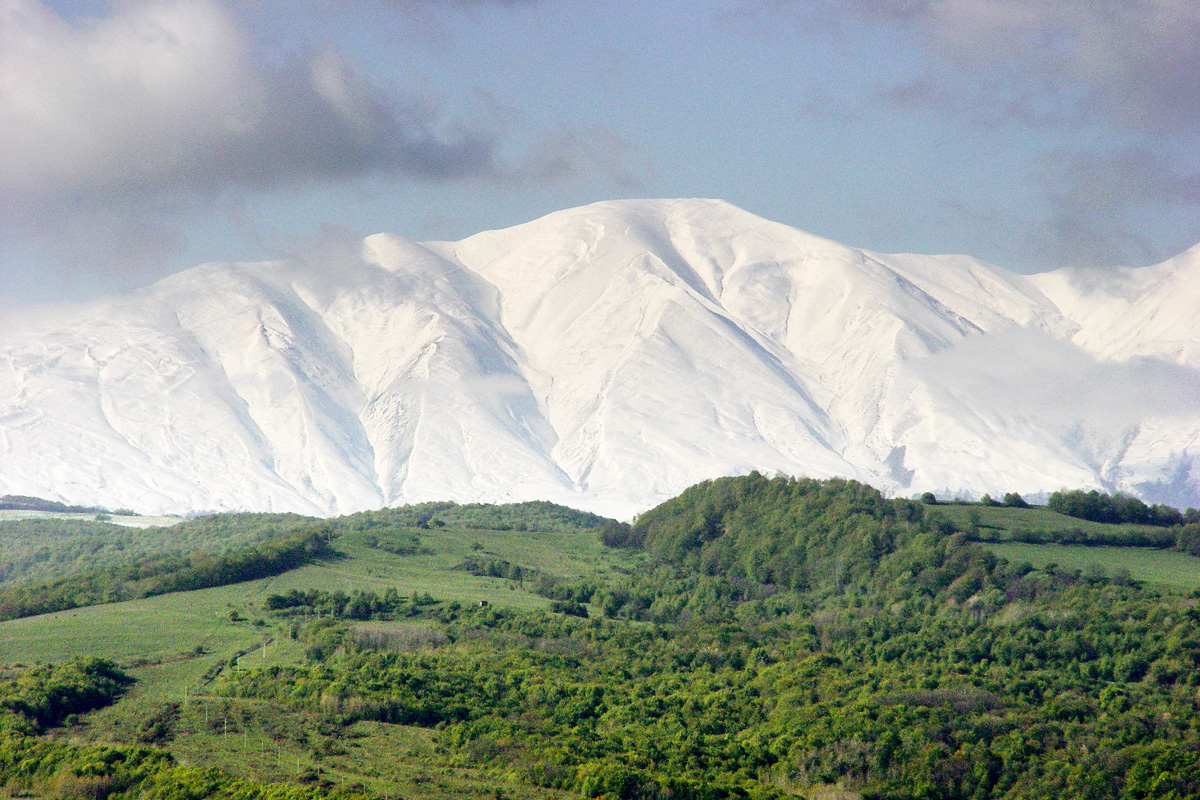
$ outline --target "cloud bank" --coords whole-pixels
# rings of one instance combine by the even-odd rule
[[[223,7],[211,0],[167,0],[120,6],[113,16],[77,27],[34,0],[15,0],[4,5],[0,22],[0,187],[9,199],[133,194],[161,190],[212,191],[231,184],[263,188],[290,181],[350,177],[377,172],[434,180],[486,175],[495,169],[494,144],[486,134],[468,131],[446,132],[426,108],[400,105],[364,80],[336,51],[297,54],[276,67],[257,59],[249,35]]]
[[[326,45],[281,51],[258,39],[247,21],[216,0],[135,0],[110,5],[104,17],[70,20],[39,0],[0,1],[0,234],[29,242],[51,262],[66,263],[77,280],[134,278],[154,272],[188,246],[184,230],[198,215],[218,213],[248,193],[287,195],[354,186],[368,180],[511,185],[548,183],[594,173],[621,181],[625,144],[608,130],[553,130],[515,156],[500,123],[484,114],[468,122],[450,117],[439,99],[373,83],[342,51]],[[0,283],[14,284],[20,275],[0,261]]]
[[[1200,371],[1155,358],[1137,357],[1121,362],[1098,359],[1073,344],[1032,329],[1012,328],[968,337],[955,346],[910,364],[915,372],[929,384],[1001,419],[1035,419],[1064,436],[1103,430],[1121,430],[1148,421],[1196,416],[1196,398],[1200,396]]]

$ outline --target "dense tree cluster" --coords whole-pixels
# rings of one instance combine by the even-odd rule
[[[1104,523],[1124,523],[1161,526],[1174,526],[1189,523],[1200,523],[1200,510],[1189,508],[1186,512],[1161,504],[1148,505],[1136,497],[1122,493],[1108,494],[1093,490],[1086,492],[1080,490],[1062,491],[1052,493],[1047,504],[1050,509],[1064,515]]]
[[[316,558],[332,556],[331,530],[327,524],[304,522],[282,528],[273,539],[229,553],[148,559],[130,565],[71,575],[41,584],[23,584],[0,591],[0,620],[31,616],[85,606],[230,584],[280,574]]]
[[[373,619],[392,619],[416,614],[421,607],[433,599],[415,595],[406,597],[393,588],[380,595],[372,591],[357,591],[349,594],[340,591],[328,592],[317,590],[301,591],[294,589],[285,594],[273,594],[268,596],[264,605],[267,610],[293,616],[297,613],[306,616],[364,620]]]
[[[496,505],[474,503],[461,505],[453,502],[430,502],[358,513],[338,519],[338,526],[350,530],[413,527],[420,528],[449,527],[509,531],[550,531],[600,528],[612,521],[598,515],[543,501],[528,501],[520,503]]]
[[[839,589],[870,574],[883,557],[892,552],[900,542],[917,532],[925,511],[921,505],[907,500],[887,500],[871,486],[843,479],[823,481],[780,477],[770,479],[754,472],[744,478],[725,478],[701,483],[640,516],[633,526],[632,538],[640,542],[656,564],[677,566],[694,573],[740,578],[751,583],[800,590],[827,587]]]
[[[169,526],[144,528],[128,527],[102,521],[65,518],[44,518],[0,520],[0,585],[34,581],[45,582],[69,575],[128,565],[135,562],[174,557],[224,554],[270,539],[315,520],[292,514],[239,513],[201,516]]]
[[[133,681],[111,661],[95,658],[79,658],[60,665],[45,665],[30,669],[9,680],[0,681],[0,730],[5,728],[34,733],[61,724],[68,716],[87,712],[110,704],[122,695]]]

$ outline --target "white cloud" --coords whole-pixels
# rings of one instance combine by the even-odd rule
[[[36,0],[8,0],[0,8],[0,191],[23,202],[49,197],[81,199],[158,191],[207,191],[229,185],[272,186],[288,181],[382,173],[440,180],[493,173],[493,145],[487,134],[464,132],[445,137],[426,109],[405,108],[363,79],[337,52],[326,50],[294,57],[279,67],[268,67],[256,56],[251,38],[236,18],[214,0],[154,0],[118,5],[111,16],[80,27],[73,25]]]
[[[1028,419],[1062,435],[1076,430],[1117,431],[1154,419],[1196,416],[1196,398],[1200,396],[1200,374],[1196,370],[1154,358],[1137,357],[1123,362],[1096,359],[1069,341],[1062,341],[1033,329],[1011,328],[966,338],[953,347],[911,364],[913,370],[927,382],[964,399],[972,408],[984,409],[1003,419]]]
[[[210,160],[213,154],[247,140],[261,130],[266,112],[266,85],[251,63],[247,38],[217,4],[192,0],[126,6],[119,14],[78,29],[33,0],[11,0],[4,5],[0,38],[0,184],[5,190],[31,194],[85,191],[160,180],[187,172],[196,159]]]

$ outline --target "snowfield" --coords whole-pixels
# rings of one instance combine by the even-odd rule
[[[541,498],[626,519],[702,479],[751,471],[856,478],[896,495],[999,495],[1014,490],[1030,497],[1065,487],[1128,491],[1150,501],[1200,506],[1200,247],[1154,267],[1017,275],[962,256],[885,255],[848,248],[709,199],[599,203],[451,243],[415,243],[387,233],[368,237],[357,251],[301,262],[208,264],[178,274],[132,295],[58,312],[34,325],[7,323],[0,339],[0,491],[161,514],[208,510],[286,510],[325,515],[428,500],[504,502]]]

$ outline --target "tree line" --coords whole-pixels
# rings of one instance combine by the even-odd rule
[[[1191,508],[1184,511],[1162,504],[1148,505],[1136,497],[1123,493],[1108,494],[1093,490],[1085,492],[1081,490],[1061,490],[1051,494],[1047,504],[1050,509],[1064,515],[1102,523],[1150,525],[1165,527],[1200,523],[1200,510]]]
[[[142,560],[133,564],[66,576],[49,582],[19,585],[0,591],[0,620],[31,616],[75,608],[224,585],[278,575],[317,558],[327,558],[333,556],[331,528],[327,524],[306,522],[283,530],[270,540],[229,553],[165,557]]]

